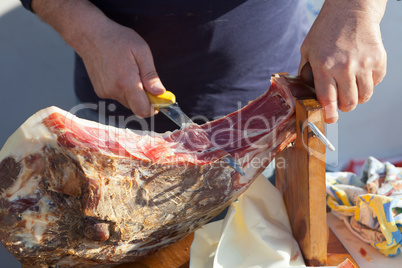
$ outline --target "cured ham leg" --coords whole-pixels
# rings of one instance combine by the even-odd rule
[[[184,237],[213,218],[240,195],[266,167],[279,151],[295,138],[294,101],[289,89],[300,90],[304,88],[297,79],[279,77],[273,79],[269,90],[240,110],[220,119],[197,127],[191,125],[181,130],[161,134],[114,128],[78,118],[54,106],[40,111],[28,119],[8,140],[0,152],[0,239],[5,248],[24,264],[65,267],[84,267],[94,265],[110,265],[138,260]],[[246,175],[242,177],[220,159],[222,150],[213,150],[217,146],[222,147],[240,162]]]

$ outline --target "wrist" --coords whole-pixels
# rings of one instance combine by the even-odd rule
[[[346,15],[350,14],[358,18],[363,18],[367,21],[371,21],[375,23],[380,23],[384,15],[386,7],[387,1],[388,0],[331,0],[326,0],[323,5],[323,9],[330,13],[334,13],[341,17],[348,16]]]

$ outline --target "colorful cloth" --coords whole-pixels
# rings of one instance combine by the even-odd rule
[[[372,157],[370,157],[365,163],[360,177],[353,173],[349,172],[327,172],[326,178],[327,192],[328,196],[327,203],[331,209],[333,214],[345,222],[346,226],[357,236],[365,242],[369,243],[385,255],[391,257],[401,253],[402,249],[402,168],[399,168],[388,162],[383,163]]]

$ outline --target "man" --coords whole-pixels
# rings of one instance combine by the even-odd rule
[[[270,75],[275,72],[288,72],[293,74],[307,62],[311,64],[314,76],[318,100],[325,110],[326,123],[335,123],[338,118],[338,108],[345,112],[353,110],[357,104],[367,102],[373,93],[373,87],[384,78],[386,70],[386,55],[382,42],[379,24],[385,12],[386,0],[327,0],[306,37],[307,26],[302,0],[230,0],[226,1],[190,0],[140,1],[118,0],[31,0],[21,0],[25,6],[31,8],[40,17],[54,28],[77,53],[75,73],[75,87],[77,95],[84,103],[108,99],[115,100],[128,109],[117,106],[117,113],[126,114],[130,111],[140,117],[148,117],[157,113],[150,105],[144,90],[157,95],[163,93],[166,88],[175,93],[182,109],[191,116],[202,115],[209,119],[231,112],[255,98],[268,88]],[[301,44],[301,58],[298,51]]]

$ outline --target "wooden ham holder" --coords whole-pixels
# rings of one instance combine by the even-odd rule
[[[282,193],[294,237],[298,243],[307,266],[315,266],[338,265],[347,258],[353,262],[357,266],[353,259],[327,225],[326,212],[326,186],[325,177],[326,173],[325,164],[325,145],[318,139],[307,125],[311,121],[321,132],[325,134],[324,108],[316,101],[315,94],[311,95],[308,94],[300,97],[296,96],[296,130],[297,136],[295,141],[276,156],[275,181],[277,189]]]

